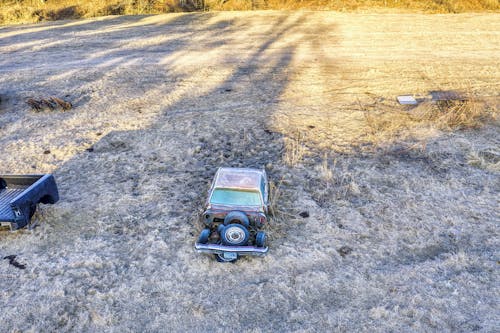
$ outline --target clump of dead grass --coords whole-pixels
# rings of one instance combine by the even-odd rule
[[[484,102],[473,98],[462,100],[450,100],[436,101],[435,103],[429,102],[425,103],[410,114],[418,122],[426,122],[443,130],[470,129],[480,127],[495,116]]]
[[[367,106],[359,104],[361,109],[364,113],[367,133],[366,141],[376,144],[382,142],[393,141],[397,139],[404,139],[413,135],[416,131],[424,129],[435,129],[443,131],[449,131],[471,129],[476,129],[481,127],[485,124],[498,119],[498,110],[477,98],[473,97],[465,97],[460,99],[452,100],[426,101],[422,102],[416,107],[412,109],[403,109],[399,106],[378,104]]]
[[[283,160],[286,165],[291,166],[295,166],[302,162],[307,153],[307,148],[305,144],[304,135],[298,130],[290,136],[284,137],[284,144],[285,152],[284,150]]]
[[[286,201],[286,197],[284,194],[283,185],[287,182],[283,177],[277,181],[269,181],[269,217],[271,218],[270,222],[266,226],[266,230],[270,239],[277,239],[283,236],[285,232],[286,226],[294,216],[291,212],[287,210],[288,205]]]
[[[41,98],[37,99],[33,98],[29,98],[26,102],[33,110],[37,112],[41,112],[47,110],[58,110],[67,111],[72,108],[72,104],[57,97],[52,96],[48,98]]]
[[[275,216],[275,217],[280,215],[280,207],[278,203],[280,199],[281,195],[281,190],[280,190],[282,182],[282,180],[281,180],[276,183],[277,182],[271,181],[269,183],[269,211],[270,215]]]
[[[322,158],[322,162],[315,166],[311,180],[308,185],[311,187],[312,198],[322,207],[329,204],[334,200],[349,200],[352,198],[360,195],[361,191],[356,181],[355,176],[349,169],[350,162],[348,161],[339,165],[335,158],[331,158],[325,153]]]
[[[468,154],[467,159],[468,164],[479,168],[488,170],[496,172],[500,172],[500,152],[494,148],[488,148],[476,151],[472,151]]]

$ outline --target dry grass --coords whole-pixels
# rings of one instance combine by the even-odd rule
[[[480,150],[473,150],[468,154],[467,159],[468,164],[479,168],[489,170],[495,172],[500,172],[500,152],[493,148],[487,148]]]
[[[334,200],[348,200],[351,198],[360,194],[360,189],[355,180],[356,177],[349,169],[351,163],[348,159],[343,165],[338,165],[337,159],[331,158],[325,152],[321,163],[316,166],[314,171],[317,176],[312,183],[314,189],[313,193],[313,197],[318,204],[322,206]]]
[[[37,99],[33,98],[29,98],[26,102],[34,111],[39,112],[46,110],[54,110],[59,109],[57,110],[67,111],[72,108],[72,104],[57,97],[52,96],[48,98],[43,98]]]
[[[393,142],[398,139],[407,139],[416,133],[414,132],[424,129],[435,129],[444,131],[448,131],[480,128],[484,124],[496,121],[499,113],[497,109],[478,99],[469,95],[463,99],[455,100],[424,101],[416,107],[409,110],[398,106],[375,103],[369,106],[360,104],[360,109],[363,110],[366,122],[367,134],[366,141],[376,144],[384,142]]]
[[[284,139],[285,152],[284,153],[283,160],[287,166],[294,166],[298,164],[302,161],[304,157],[307,153],[307,150],[303,133],[298,130],[292,135],[286,136]]]
[[[322,143],[346,148],[366,138],[367,124],[356,98],[365,106],[375,95],[392,101],[397,94],[456,88],[456,83],[470,77],[476,92],[498,98],[500,28],[497,15],[402,15],[348,14],[328,12],[223,12],[219,13],[119,17],[23,27],[3,27],[0,32],[0,93],[2,100],[0,108],[2,171],[13,173],[54,172],[62,199],[55,205],[40,207],[35,230],[0,233],[0,258],[12,255],[27,268],[23,271],[0,259],[2,332],[200,331],[327,332],[494,332],[499,321],[496,291],[498,278],[498,174],[470,165],[474,154],[491,164],[498,155],[498,128],[489,125],[474,131],[441,132],[421,151],[390,150],[388,154],[344,153],[311,150]],[[216,168],[222,166],[268,167],[270,178],[277,184],[270,197],[279,211],[268,226],[270,253],[264,258],[244,258],[234,264],[222,265],[192,249],[202,225],[196,217]],[[71,112],[31,112],[24,101],[31,96],[63,96],[74,104]],[[282,160],[283,136],[295,138],[296,160],[300,160],[302,143],[307,155],[292,168]],[[408,112],[393,103],[388,112]]]
[[[266,230],[271,240],[280,237],[283,233],[282,229],[287,220],[292,216],[283,206],[283,192],[282,188],[284,180],[283,178],[277,181],[270,181],[269,186],[269,217],[271,218],[269,222],[266,226]]]
[[[418,122],[425,122],[438,127],[438,128],[446,130],[479,128],[486,122],[495,118],[495,114],[483,103],[477,100],[468,99],[466,100],[458,100],[438,101],[435,103],[428,103],[417,109],[413,116],[414,119]]]
[[[437,13],[453,13],[487,11],[500,11],[500,3],[496,0],[435,0],[431,1],[423,0],[307,0],[303,1],[293,0],[230,0],[226,1],[214,0],[109,0],[102,1],[92,0],[63,0],[59,1],[47,0],[0,0],[0,24],[24,23],[93,17],[109,15],[124,15],[153,14],[188,11],[229,10],[252,10],[273,9],[288,10],[305,9],[346,11],[396,9],[405,11]]]
[[[338,116],[332,119],[329,112],[298,114],[292,114],[286,121],[282,115],[276,116],[274,124],[275,130],[283,134],[284,149],[282,158],[287,166],[294,167],[301,165],[310,158],[317,158],[321,152],[352,153],[358,151],[368,152],[381,147],[389,147],[393,145],[411,147],[424,145],[427,140],[441,133],[481,128],[485,124],[497,123],[499,114],[498,106],[475,96],[471,93],[465,93],[457,99],[445,100],[433,100],[429,99],[422,101],[415,107],[403,106],[394,101],[389,101],[383,98],[374,98],[374,101],[357,101],[357,105],[346,108],[345,116]],[[325,175],[324,179],[332,178],[329,162],[324,157],[321,173]],[[337,187],[342,182],[336,181]]]
[[[52,1],[30,0],[18,1],[4,0],[0,2],[0,23],[6,24],[13,23],[30,23],[44,21],[48,21],[94,17],[110,15],[133,15],[188,11],[197,9],[196,1],[179,1],[175,0],[159,1],[138,0],[132,1],[126,1],[108,0],[104,1],[92,0],[72,0]]]
[[[289,10],[300,9],[331,10],[348,11],[374,9],[400,9],[412,11],[421,11],[437,13],[455,13],[471,11],[494,10],[498,10],[499,6],[498,2],[494,0],[435,0],[431,1],[425,0],[308,0],[304,1],[290,0],[267,0],[269,1],[257,0],[248,1],[242,0],[216,1],[211,0],[207,2],[209,8],[220,10],[238,10],[261,9],[284,9]]]

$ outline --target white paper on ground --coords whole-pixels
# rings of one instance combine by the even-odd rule
[[[397,96],[397,99],[400,104],[405,105],[416,105],[417,103],[416,99],[412,96],[407,95],[403,95],[401,96]]]

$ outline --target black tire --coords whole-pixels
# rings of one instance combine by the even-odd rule
[[[206,228],[207,229],[203,229],[198,239],[198,243],[204,244],[208,243],[209,237],[211,233],[210,229]]]
[[[241,246],[245,245],[248,241],[249,237],[249,233],[248,229],[244,226],[240,224],[230,224],[225,226],[221,235],[221,240],[224,245],[233,246]]]
[[[240,224],[248,228],[250,224],[247,216],[245,213],[238,211],[231,211],[231,212],[227,214],[224,220],[224,225],[235,224],[239,223]]]
[[[266,242],[267,238],[267,237],[264,231],[261,231],[257,232],[255,240],[255,245],[258,247],[265,247]]]

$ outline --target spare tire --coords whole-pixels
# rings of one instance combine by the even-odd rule
[[[240,224],[246,227],[249,227],[250,223],[248,218],[246,214],[240,211],[231,211],[231,212],[227,214],[224,220],[224,225],[235,224]]]
[[[235,246],[241,246],[245,245],[248,241],[249,237],[249,232],[246,227],[240,224],[230,224],[225,227],[221,233],[221,240],[224,245]]]

